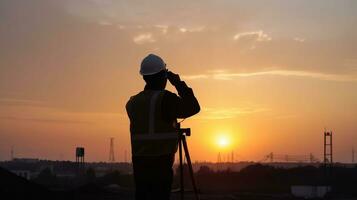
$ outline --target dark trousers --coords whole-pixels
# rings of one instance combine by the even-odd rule
[[[171,187],[173,179],[173,172],[172,168],[174,160],[174,155],[166,155],[164,156],[157,156],[153,157],[141,156],[133,156],[132,160],[134,172],[134,178],[136,190],[135,193],[135,200],[170,200]]]

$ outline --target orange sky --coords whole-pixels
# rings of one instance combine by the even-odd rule
[[[234,150],[237,160],[261,160],[267,153],[288,154],[312,154],[322,159],[323,131],[325,127],[334,131],[334,152],[336,161],[350,162],[352,146],[357,147],[357,32],[357,2],[352,0],[287,1],[283,0],[251,1],[208,0],[190,1],[122,1],[106,0],[102,1],[8,0],[0,3],[0,160],[10,159],[10,148],[14,145],[15,157],[37,157],[45,159],[74,159],[74,147],[85,146],[88,161],[107,161],[109,157],[109,137],[115,137],[115,152],[117,161],[124,161],[124,150],[130,151],[128,120],[124,109],[127,99],[144,88],[144,82],[138,72],[141,59],[149,53],[161,54],[171,70],[178,73],[193,89],[203,109],[198,115],[184,121],[183,126],[192,128],[192,136],[188,138],[193,160],[216,161],[218,152],[224,155]],[[226,137],[229,142],[225,148],[217,144],[221,137]],[[168,90],[176,91],[169,85]]]

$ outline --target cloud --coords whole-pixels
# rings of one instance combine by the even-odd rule
[[[243,115],[247,115],[262,112],[263,112],[271,110],[266,108],[255,106],[248,106],[246,107],[228,107],[216,108],[208,107],[202,108],[202,113],[199,118],[204,119],[214,120],[221,119],[229,119],[237,117]]]
[[[142,33],[144,34],[140,34],[134,37],[133,40],[135,43],[141,45],[139,44],[152,43],[156,41],[153,37],[151,33]]]
[[[113,25],[111,22],[103,20],[104,21],[99,21],[99,25],[104,26],[109,26]]]
[[[216,79],[225,80],[229,80],[236,77],[243,77],[264,76],[269,75],[272,76],[288,76],[305,77],[318,79],[336,81],[356,81],[357,77],[346,75],[333,74],[329,74],[318,72],[301,71],[287,70],[274,70],[270,71],[253,72],[249,73],[229,73],[215,74],[214,77]]]
[[[126,28],[126,26],[119,24],[118,23],[117,28],[122,30]]]
[[[343,62],[343,66],[354,70],[354,71],[357,70],[357,59],[350,58],[352,59],[345,59]]]
[[[305,39],[303,38],[296,37],[292,39],[295,41],[300,42],[305,42]]]
[[[66,8],[72,15],[96,21],[103,19],[111,20],[114,24],[122,22],[130,24],[135,24],[139,23],[144,24],[168,24],[176,26],[186,26],[183,28],[190,27],[196,27],[202,24],[212,24],[221,26],[230,23],[237,23],[236,17],[246,19],[246,15],[249,15],[246,9],[241,9],[241,3],[233,1],[231,2],[220,2],[212,0],[186,1],[186,0],[178,2],[174,1],[139,1],[105,0],[100,1],[94,0],[89,1],[65,1],[67,5]]]
[[[168,30],[169,26],[165,25],[157,25],[153,26],[161,30],[162,34],[166,34]]]
[[[210,77],[209,75],[205,74],[198,74],[196,75],[183,75],[182,78],[188,80],[201,79],[205,79]]]
[[[203,31],[205,28],[205,26],[199,26],[197,27],[189,28],[183,27],[179,28],[179,31],[183,33],[189,32],[187,33],[199,32]]]
[[[40,107],[47,106],[45,101],[40,101],[25,99],[21,99],[5,98],[4,98],[0,98],[0,105],[11,106],[29,106]]]
[[[42,123],[54,123],[77,124],[87,124],[104,123],[110,121],[114,121],[126,119],[127,116],[125,114],[109,112],[80,112],[72,111],[55,106],[51,105],[48,102],[42,101],[24,99],[4,98],[0,98],[0,110],[2,111],[0,115],[0,120],[24,121]]]
[[[239,33],[233,36],[233,39],[236,41],[247,39],[252,40],[259,42],[270,41],[273,39],[261,30],[258,31],[245,32]]]
[[[333,81],[352,82],[357,81],[357,77],[356,75],[344,74],[330,74],[318,72],[303,71],[291,70],[272,70],[268,71],[263,71],[244,73],[232,73],[221,71],[217,73],[208,72],[207,74],[189,75],[185,75],[182,77],[190,80],[201,79],[208,79],[208,78],[216,80],[232,80],[238,78],[246,78],[260,76],[290,76],[310,78],[318,79],[322,80]]]
[[[91,124],[92,122],[87,121],[73,120],[59,119],[55,119],[37,118],[33,118],[15,117],[10,117],[2,116],[0,119],[7,120],[24,121],[38,122],[51,123],[58,123],[75,124]]]

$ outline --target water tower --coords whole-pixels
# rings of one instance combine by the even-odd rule
[[[85,159],[84,160],[85,155],[85,151],[84,147],[76,147],[76,166],[78,170],[78,173],[80,173],[84,171],[85,163],[84,165]]]

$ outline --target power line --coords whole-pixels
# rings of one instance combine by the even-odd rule
[[[279,161],[288,162],[311,162],[311,163],[315,162],[319,162],[319,160],[311,153],[307,155],[297,155],[281,154],[277,154],[272,152],[268,154],[258,162],[275,162]]]

